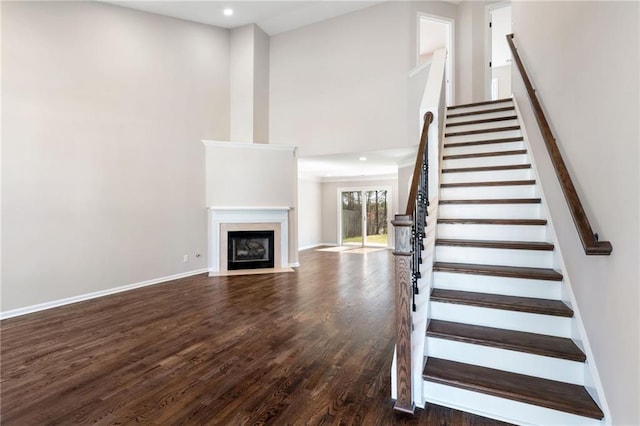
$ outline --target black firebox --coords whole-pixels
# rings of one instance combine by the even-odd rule
[[[228,231],[228,245],[227,270],[274,268],[274,231]]]

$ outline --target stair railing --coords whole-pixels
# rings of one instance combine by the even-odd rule
[[[429,111],[424,116],[424,123],[417,155],[405,214],[397,214],[392,222],[394,229],[395,244],[394,257],[395,261],[396,319],[396,365],[397,395],[394,410],[414,414],[415,408],[412,385],[412,353],[411,334],[413,330],[412,312],[416,310],[415,296],[419,293],[418,282],[420,275],[421,254],[425,235],[424,231],[427,221],[427,209],[429,204],[428,189],[428,140],[429,126],[433,120],[433,114]]]
[[[609,255],[613,249],[610,241],[598,241],[598,234],[594,233],[564,161],[538,98],[513,41],[514,34],[508,34],[506,37],[514,59],[527,91],[531,105],[543,138],[569,208],[572,217],[586,255]]]

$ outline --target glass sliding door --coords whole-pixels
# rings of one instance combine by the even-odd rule
[[[373,189],[371,190],[352,190],[340,192],[341,210],[340,216],[341,222],[341,245],[374,246],[381,246],[386,247],[388,243],[388,213],[389,191],[385,189]]]
[[[345,191],[341,193],[342,207],[341,205],[342,211],[341,215],[342,221],[342,228],[341,232],[342,238],[342,245],[363,245],[363,229],[362,210],[363,204],[361,191]]]
[[[365,216],[366,232],[364,243],[366,245],[387,246],[388,242],[388,236],[387,197],[388,191],[384,190],[370,190],[365,192],[366,208],[366,218]]]

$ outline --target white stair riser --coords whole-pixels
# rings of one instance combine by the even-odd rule
[[[491,119],[494,118],[510,117],[516,115],[515,110],[511,110],[489,113],[477,114],[466,116],[448,118],[446,119],[447,123],[457,123],[470,121],[475,120]],[[496,109],[494,108],[487,108],[487,110],[492,109]],[[450,114],[454,114],[453,112]]]
[[[427,337],[425,344],[425,349],[428,356],[505,371],[552,380],[580,385],[584,385],[584,363],[504,349],[432,337]]]
[[[514,198],[538,198],[535,185],[515,185],[513,186],[488,186],[466,187],[458,187],[440,188],[440,199],[460,200],[471,199],[491,199]]]
[[[453,132],[468,131],[488,129],[500,127],[508,127],[520,125],[517,119],[513,119],[511,120],[497,121],[493,122],[472,124],[462,124],[454,126],[446,126],[446,132]],[[462,122],[466,122],[478,120],[479,119],[475,117],[468,120]]]
[[[497,309],[438,302],[431,300],[430,309],[431,318],[449,321],[521,331],[571,338],[571,318],[560,317]]]
[[[439,289],[498,294],[510,296],[527,297],[557,300],[561,298],[561,282],[553,281],[491,276],[434,271],[434,276],[433,287]]]
[[[531,250],[499,249],[490,248],[468,247],[436,246],[435,259],[438,262],[469,263],[491,265],[498,265],[519,267],[552,268],[554,264],[553,252],[549,251]]]
[[[485,157],[480,157],[456,159],[446,159],[442,161],[441,169],[478,167],[497,166],[524,164],[530,164],[529,158],[527,154],[520,154],[516,155],[504,155]]]
[[[439,238],[468,239],[522,241],[547,241],[545,226],[537,225],[495,225],[473,224],[438,224],[437,233]]]
[[[505,142],[476,145],[462,146],[447,147],[443,150],[444,155],[455,155],[479,153],[488,152],[503,151],[523,149],[526,149],[523,141],[515,141],[511,142]]]
[[[481,111],[489,109],[493,109],[505,107],[512,107],[514,103],[510,100],[507,101],[481,105],[455,108],[447,110],[447,114],[454,114]]]
[[[464,135],[452,136],[445,136],[445,144],[451,143],[455,143],[476,141],[498,139],[519,137],[523,136],[520,130],[508,130],[506,131],[499,131],[477,134]]]
[[[536,219],[540,217],[540,204],[447,204],[440,204],[439,209],[441,218],[469,218],[492,219],[519,219],[523,218]]]
[[[604,423],[600,421],[533,405],[457,388],[427,381],[423,383],[423,397],[426,402],[444,406],[507,422],[518,424],[529,424],[575,426],[600,426]]]
[[[465,172],[450,172],[441,174],[441,183],[481,182],[491,181],[522,180],[527,180],[531,179],[532,173],[530,168],[525,169],[514,169],[495,171]]]

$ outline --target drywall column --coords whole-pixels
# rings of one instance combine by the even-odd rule
[[[254,99],[253,110],[253,141],[259,143],[269,143],[269,76],[270,38],[264,31],[254,24],[254,61],[253,74],[254,88],[253,95]]]
[[[269,36],[254,24],[230,30],[230,135],[232,141],[241,142],[253,142],[268,143],[269,79]]]

